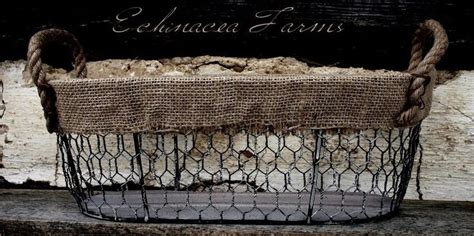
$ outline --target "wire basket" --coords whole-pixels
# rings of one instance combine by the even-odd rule
[[[361,221],[390,215],[397,211],[405,194],[419,143],[420,123],[429,113],[435,73],[433,68],[447,49],[447,37],[442,27],[434,19],[422,23],[415,36],[410,67],[407,72],[364,72],[358,75],[325,75],[205,76],[138,78],[67,79],[63,78],[47,80],[41,64],[41,47],[50,42],[63,42],[72,47],[76,77],[85,77],[86,72],[83,51],[75,37],[63,30],[52,29],[39,32],[31,38],[28,53],[28,66],[41,98],[49,132],[56,132],[67,186],[84,214],[94,217],[119,221],[160,222],[230,222],[267,223],[272,222],[305,224]],[[424,39],[434,35],[434,45],[423,59],[422,52]],[[275,88],[277,92],[262,92]]]

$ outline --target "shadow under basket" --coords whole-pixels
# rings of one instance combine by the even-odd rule
[[[435,20],[427,20],[416,33],[409,68],[406,72],[380,70],[376,71],[335,68],[329,72],[295,75],[192,75],[174,76],[86,78],[86,65],[82,47],[73,35],[64,30],[52,29],[37,32],[30,41],[27,66],[38,89],[45,116],[48,132],[56,132],[67,186],[84,214],[98,218],[119,221],[158,222],[179,222],[290,223],[301,224],[353,222],[389,216],[398,209],[406,192],[418,147],[421,122],[429,113],[434,82],[436,78],[434,65],[440,60],[447,47],[447,37],[443,28]],[[75,66],[73,78],[47,78],[41,62],[41,47],[52,42],[61,42],[71,47]],[[423,58],[423,43],[428,36],[434,36],[434,46]]]

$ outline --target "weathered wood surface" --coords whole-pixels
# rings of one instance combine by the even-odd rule
[[[136,235],[153,234],[228,235],[290,235],[301,234],[324,235],[346,235],[360,234],[364,235],[433,234],[439,235],[454,234],[467,235],[474,234],[474,202],[422,201],[413,200],[404,202],[398,215],[390,218],[374,222],[350,225],[326,225],[322,226],[290,225],[198,224],[160,224],[124,223],[104,221],[91,218],[82,215],[73,199],[67,191],[55,190],[14,190],[2,189],[0,193],[0,234],[21,234],[28,235],[32,233],[50,233],[59,235],[80,233],[85,234],[132,234]]]
[[[23,182],[28,178],[34,180],[47,181],[56,186],[56,175],[57,169],[55,157],[56,157],[55,136],[49,134],[44,128],[41,106],[35,106],[40,101],[35,96],[37,93],[33,87],[26,85],[22,79],[23,63],[8,63],[2,68],[0,77],[4,81],[5,87],[9,87],[4,92],[4,100],[7,100],[6,105],[8,114],[1,122],[7,126],[9,131],[0,138],[1,145],[3,146],[2,161],[6,168],[0,169],[0,176],[6,177],[7,181],[15,183],[19,183]]]
[[[428,18],[438,19],[447,29],[451,41],[449,52],[440,68],[456,70],[472,68],[474,62],[465,56],[474,54],[474,35],[471,24],[474,13],[473,1],[433,0],[374,1],[370,0],[350,1],[343,0],[255,1],[240,0],[176,1],[158,1],[118,2],[101,6],[91,1],[82,1],[72,7],[67,3],[44,3],[19,6],[5,7],[0,15],[0,60],[24,58],[29,37],[38,30],[50,27],[60,27],[69,30],[78,36],[85,46],[88,58],[95,60],[126,58],[155,59],[176,56],[220,55],[225,56],[254,57],[291,56],[325,65],[356,66],[403,69],[407,66],[407,61],[412,34],[420,22]],[[177,7],[176,12],[165,22],[178,24],[203,22],[230,23],[239,22],[243,30],[235,34],[223,33],[172,33],[168,34],[152,33],[114,33],[112,28],[117,22],[116,15],[125,9],[136,6],[143,7],[143,13],[128,24],[136,28],[142,23],[150,22],[156,24],[167,15],[173,7]],[[282,14],[277,19],[277,27],[289,22],[310,25],[316,23],[344,23],[344,31],[340,33],[299,33],[281,34],[276,26],[262,34],[253,34],[245,30],[256,24],[261,24],[269,19],[256,19],[255,14],[260,11],[282,9],[286,7],[294,7],[294,11]]]
[[[435,91],[434,101],[431,115],[425,120],[422,132],[422,142],[424,146],[424,161],[422,167],[422,189],[426,199],[474,200],[474,186],[471,182],[474,176],[474,164],[472,152],[474,151],[474,102],[470,93],[474,88],[474,73],[470,71],[461,71],[458,76],[439,85]],[[2,121],[8,126],[9,130],[3,141],[3,162],[5,168],[0,169],[0,175],[10,182],[19,184],[30,178],[36,181],[47,181],[53,186],[64,186],[61,170],[61,166],[57,164],[56,149],[56,137],[46,132],[36,89],[27,84],[22,78],[22,71],[24,67],[24,62],[4,62],[1,67],[0,77],[2,77],[6,87],[4,98],[7,103],[7,111]],[[265,60],[247,59],[235,59],[212,57],[202,57],[198,58],[177,58],[167,61],[108,61],[89,63],[89,69],[91,76],[100,76],[100,74],[108,74],[137,76],[153,73],[179,74],[186,73],[204,74],[209,73],[274,73],[280,71],[291,73],[305,73],[312,70],[305,64],[290,58],[277,58]],[[406,196],[410,198],[417,198],[413,180]],[[234,71],[235,67],[239,67],[239,72]]]

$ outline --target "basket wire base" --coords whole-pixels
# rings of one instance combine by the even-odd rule
[[[363,220],[382,216],[392,212],[392,198],[369,194],[365,196],[361,193],[348,193],[343,196],[341,192],[327,192],[321,199],[317,198],[314,203],[319,210],[309,218],[307,214],[309,210],[308,204],[310,197],[309,193],[298,194],[294,193],[281,193],[277,195],[273,193],[231,193],[221,192],[209,194],[200,192],[186,193],[179,191],[170,191],[153,190],[147,191],[148,203],[148,209],[153,211],[154,218],[164,221],[221,222],[229,222],[254,221],[267,222],[265,221],[304,223],[308,221],[315,222],[339,222],[350,221],[354,219]],[[84,207],[87,214],[99,216],[109,219],[129,221],[144,221],[147,217],[142,201],[142,194],[138,191],[129,191],[125,195],[115,192],[108,192],[105,196],[97,195],[88,200]],[[345,201],[342,207],[341,201]],[[105,201],[107,205],[102,205]],[[364,204],[364,209],[360,208]]]
[[[270,128],[264,133],[256,134],[243,130],[236,132],[217,131],[209,133],[196,132],[178,133],[147,133],[124,135],[94,135],[58,134],[58,141],[67,185],[83,213],[90,216],[118,221],[163,222],[247,222],[266,223],[270,222],[312,224],[362,221],[389,215],[397,210],[405,194],[419,142],[420,125],[411,128],[387,130],[310,130],[281,134],[274,132]]]

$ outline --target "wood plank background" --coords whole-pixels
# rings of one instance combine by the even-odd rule
[[[6,235],[21,235],[31,232],[38,234],[48,234],[67,235],[72,234],[105,235],[113,234],[121,235],[125,234],[142,235],[194,235],[198,236],[211,235],[277,235],[281,236],[302,235],[326,236],[347,235],[397,235],[401,234],[418,235],[422,234],[449,235],[454,233],[461,235],[472,235],[474,231],[472,220],[474,216],[474,202],[420,201],[406,201],[402,204],[400,213],[393,218],[359,224],[327,225],[280,225],[271,224],[267,225],[249,224],[215,224],[163,223],[159,224],[114,222],[91,218],[80,214],[77,205],[66,191],[30,190],[0,190],[0,232]]]
[[[254,57],[291,56],[315,65],[361,66],[371,68],[404,69],[407,64],[411,37],[418,23],[428,18],[438,19],[447,29],[450,39],[450,48],[439,68],[456,70],[473,68],[474,62],[466,56],[474,53],[474,34],[472,24],[474,13],[474,4],[470,1],[448,0],[309,0],[287,1],[266,0],[257,2],[246,0],[213,0],[201,1],[183,0],[179,1],[161,0],[158,5],[156,1],[115,2],[101,7],[91,1],[69,4],[25,3],[14,7],[2,7],[0,18],[0,60],[25,58],[27,42],[30,36],[38,30],[51,27],[62,27],[76,34],[86,49],[89,60],[101,60],[111,58],[129,58],[152,59],[177,56],[218,55],[223,56]],[[282,34],[276,27],[261,34],[253,34],[243,30],[235,34],[215,33],[173,33],[169,34],[149,33],[140,34],[134,33],[117,34],[112,31],[113,25],[117,23],[115,16],[123,10],[135,6],[143,7],[143,14],[136,18],[138,22],[159,22],[172,8],[177,7],[176,11],[168,21],[173,23],[218,22],[238,22],[243,29],[263,22],[255,17],[256,12],[273,9],[282,9],[286,7],[294,7],[294,11],[280,15],[276,22],[280,25],[290,22],[310,24],[315,22],[326,23],[338,22],[344,24],[344,30],[340,33],[308,33]],[[46,58],[52,64],[63,62],[62,58],[58,61]]]

